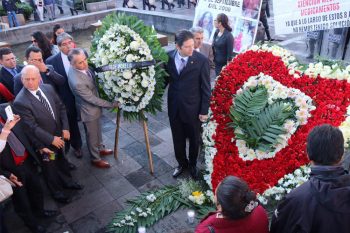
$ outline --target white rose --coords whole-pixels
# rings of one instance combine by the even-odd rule
[[[130,70],[125,70],[123,73],[123,77],[126,79],[131,79],[133,75],[132,74]]]
[[[128,54],[126,57],[126,61],[128,62],[132,62],[133,61],[133,57],[135,57],[131,54]]]
[[[147,80],[145,79],[143,79],[141,83],[142,87],[146,88],[148,85],[149,84]]]
[[[139,49],[140,45],[140,43],[134,40],[134,41],[130,43],[130,48],[135,51]]]

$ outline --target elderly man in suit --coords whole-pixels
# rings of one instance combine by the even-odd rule
[[[212,46],[208,43],[204,42],[204,32],[203,28],[199,27],[193,27],[189,30],[193,33],[194,39],[194,49],[202,54],[207,58],[209,59],[210,72],[210,76],[213,80],[215,77],[215,69],[214,56]]]
[[[113,150],[105,149],[102,140],[102,136],[100,118],[102,114],[102,108],[113,108],[118,106],[118,102],[109,102],[100,98],[99,97],[95,81],[93,72],[89,69],[87,61],[87,53],[81,49],[73,49],[68,53],[68,58],[71,63],[68,75],[68,81],[71,89],[75,96],[77,108],[83,122],[86,133],[87,145],[91,155],[91,164],[99,168],[109,168],[110,164],[106,161],[102,160],[100,156],[111,154]]]
[[[67,56],[70,50],[75,47],[75,44],[72,37],[66,33],[61,33],[57,38],[57,44],[61,52],[50,57],[46,61],[46,63],[53,66],[54,70],[59,74],[64,77],[64,84],[58,87],[59,94],[66,108],[68,116],[68,120],[71,136],[70,145],[68,142],[66,147],[67,152],[71,144],[74,149],[74,153],[77,158],[82,158],[82,150],[81,152],[82,142],[81,135],[79,130],[78,121],[78,117],[76,108],[75,103],[75,98],[69,86],[68,81],[68,71],[70,67],[70,63]]]
[[[0,70],[0,81],[13,95],[14,93],[14,76],[20,72],[23,67],[22,66],[18,66],[16,62],[16,56],[15,56],[10,48],[0,48],[0,65],[1,63],[2,67]]]
[[[46,65],[43,60],[42,53],[41,49],[34,46],[31,46],[26,49],[25,54],[26,59],[28,64],[36,66],[39,69],[42,80],[43,83],[52,85],[57,92],[59,88],[59,87],[65,83],[65,81],[64,77],[57,73],[51,65]],[[14,94],[16,95],[19,93],[23,86],[21,79],[21,72],[14,77]]]
[[[0,138],[0,141],[4,139],[5,146],[0,155],[0,173],[8,178],[17,186],[13,188],[14,192],[12,198],[13,204],[17,213],[23,220],[26,225],[34,232],[45,232],[45,227],[39,224],[38,217],[51,217],[57,214],[57,211],[44,209],[44,200],[42,187],[40,183],[40,179],[38,175],[35,171],[37,165],[41,164],[41,163],[30,140],[30,133],[23,128],[23,123],[18,115],[14,115],[14,120],[8,122],[5,109],[9,104],[2,104],[0,107],[0,128],[2,128],[2,134],[5,134],[5,138]],[[7,126],[11,124],[13,128]]]
[[[67,203],[71,201],[63,191],[63,188],[76,189],[82,189],[82,186],[72,180],[68,171],[64,168],[67,162],[64,157],[64,140],[69,140],[70,136],[67,116],[64,105],[51,85],[43,84],[39,86],[41,78],[39,69],[32,65],[26,65],[22,71],[22,81],[24,86],[17,96],[14,102],[14,111],[18,113],[22,118],[26,128],[31,134],[31,138],[35,146],[42,155],[42,165],[45,179],[52,194],[54,199],[60,202]]]
[[[173,177],[179,176],[186,168],[190,167],[190,173],[193,178],[197,178],[198,173],[196,168],[197,158],[199,152],[200,132],[201,122],[206,121],[209,107],[210,91],[209,60],[200,53],[194,50],[194,43],[193,34],[187,30],[181,30],[175,35],[176,49],[168,53],[169,59],[165,69],[169,75],[168,106],[168,112],[173,139],[175,154],[179,166],[174,170]],[[186,138],[189,138],[189,160],[186,156]]]

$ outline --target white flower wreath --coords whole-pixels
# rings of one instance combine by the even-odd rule
[[[120,108],[127,112],[139,112],[144,109],[148,105],[154,94],[156,82],[155,75],[155,70],[154,66],[150,66],[140,69],[133,69],[109,71],[99,74],[99,81],[109,99],[119,101],[121,105]],[[154,60],[147,43],[134,31],[127,26],[116,24],[109,28],[99,41],[97,47],[97,51],[93,55],[91,60],[97,67],[119,63],[132,62],[141,62]]]

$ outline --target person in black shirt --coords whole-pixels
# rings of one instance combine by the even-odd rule
[[[228,25],[228,18],[226,14],[220,13],[214,21],[215,26],[217,29],[214,35],[213,42],[214,61],[215,65],[215,69],[216,75],[219,75],[223,66],[227,65],[227,62],[231,61],[233,57],[233,46],[234,40],[231,32],[232,28]]]

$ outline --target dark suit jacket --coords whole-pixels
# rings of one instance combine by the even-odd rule
[[[65,80],[63,76],[57,73],[51,65],[47,65],[47,67],[50,71],[49,70],[49,75],[45,75],[47,74],[45,73],[40,72],[42,80],[44,84],[48,84],[52,85],[57,92],[58,92],[60,86],[63,85],[64,85]],[[19,93],[23,86],[21,79],[21,75],[19,72],[14,78],[14,94],[15,96]]]
[[[75,102],[75,98],[69,86],[68,82],[68,78],[64,68],[63,62],[61,56],[61,52],[59,53],[54,55],[50,57],[46,60],[46,63],[53,66],[54,70],[64,78],[64,82],[62,86],[61,84],[58,89],[61,99],[65,105],[69,113],[77,115],[76,110]]]
[[[21,142],[26,149],[29,154],[27,160],[33,160],[30,162],[33,162],[38,165],[40,164],[40,161],[36,153],[34,148],[33,148],[29,133],[28,131],[24,130],[24,124],[21,119],[11,130]],[[12,155],[11,152],[8,147],[4,147],[6,148],[1,152],[0,157],[0,166],[1,170],[0,174],[4,174],[4,176],[8,177],[13,173],[16,168],[16,165]],[[0,115],[2,119],[7,120],[7,115],[6,117],[5,108],[9,105],[7,104],[1,104],[0,107]]]
[[[198,52],[194,51],[192,56],[189,58],[185,67],[179,75],[176,68],[175,61],[176,50],[168,52],[169,59],[165,69],[169,73],[168,81],[169,85],[168,96],[168,113],[170,120],[174,119],[178,113],[184,122],[195,122],[198,118],[199,114],[206,115],[208,112],[210,96],[210,72],[208,59]]]
[[[0,82],[4,84],[9,91],[13,94],[14,94],[14,78],[11,73],[9,73],[3,66],[0,70]],[[16,69],[18,73],[22,71],[23,66],[16,66]]]
[[[41,149],[45,147],[49,148],[53,150],[57,150],[57,148],[51,145],[55,135],[56,136],[62,137],[62,129],[69,130],[67,115],[64,104],[62,103],[60,99],[51,85],[43,84],[40,87],[48,99],[54,113],[56,119],[53,118],[50,112],[47,111],[42,103],[35,97],[25,88],[22,89],[16,97],[14,103],[14,112],[19,114],[26,126],[26,128],[31,134],[35,144],[38,149]]]

